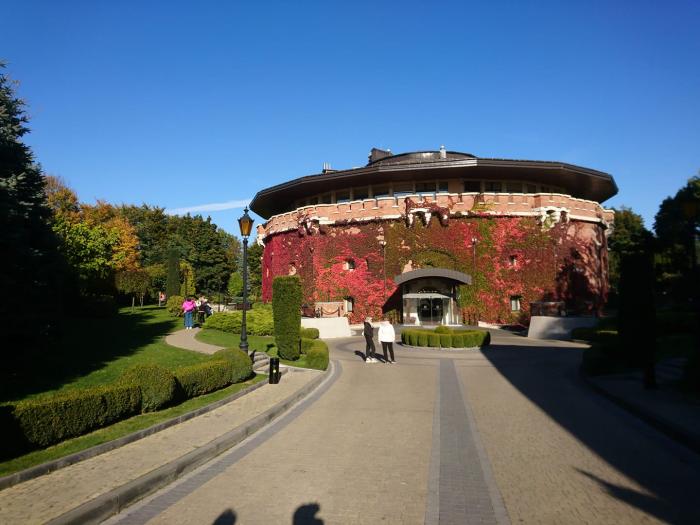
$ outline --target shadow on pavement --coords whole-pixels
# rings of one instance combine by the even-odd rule
[[[229,508],[218,516],[212,525],[234,525],[237,520],[237,515],[233,509]]]
[[[316,517],[316,515],[320,510],[320,505],[317,503],[310,503],[299,506],[295,511],[292,518],[292,525],[323,525],[324,521],[321,519]],[[237,515],[233,508],[229,508],[220,514],[212,523],[212,525],[234,525],[237,521]]]
[[[689,450],[681,449],[665,451],[665,438],[657,439],[654,431],[649,435],[637,426],[635,420],[620,417],[617,411],[608,409],[610,405],[590,389],[579,376],[578,371],[582,349],[543,341],[543,346],[528,346],[532,341],[521,345],[516,342],[524,340],[506,336],[484,350],[483,354],[506,380],[596,455],[649,492],[652,496],[614,485],[589,473],[576,469],[581,474],[595,480],[612,496],[669,523],[700,523],[700,508],[697,504],[697,489],[700,485],[699,457]],[[683,458],[691,457],[692,465]],[[653,454],[656,449],[665,453]]]

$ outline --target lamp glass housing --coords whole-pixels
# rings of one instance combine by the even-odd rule
[[[243,216],[238,219],[240,231],[243,237],[247,237],[251,234],[252,226],[254,221],[248,214],[248,210],[249,209],[245,208],[245,212]]]

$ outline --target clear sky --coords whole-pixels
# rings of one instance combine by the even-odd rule
[[[230,232],[237,233],[238,206],[262,188],[321,170],[324,161],[339,169],[365,165],[370,147],[391,148],[393,152],[446,148],[486,157],[564,161],[612,173],[621,192],[605,205],[633,207],[651,227],[661,199],[673,194],[700,170],[700,1],[611,1],[369,2],[55,1],[9,0],[3,3],[0,58],[8,63],[7,73],[20,82],[19,94],[28,101],[32,133],[26,137],[46,172],[63,177],[84,202],[148,203],[174,210],[216,204],[228,209],[202,213]]]

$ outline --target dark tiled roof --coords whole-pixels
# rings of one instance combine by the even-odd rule
[[[561,187],[573,196],[602,203],[617,193],[618,189],[612,176],[604,172],[561,162],[486,158],[480,158],[468,153],[444,152],[446,158],[441,158],[439,150],[392,155],[389,151],[383,158],[372,161],[365,167],[334,171],[304,176],[258,191],[249,207],[260,216],[266,218],[290,209],[294,200],[338,189],[395,181],[449,179],[504,180],[520,180]]]

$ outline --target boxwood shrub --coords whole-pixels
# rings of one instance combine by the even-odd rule
[[[176,385],[176,381],[174,375],[167,369],[161,366],[153,364],[143,364],[134,366],[126,370],[120,379],[121,382],[129,384],[135,384],[139,386],[141,391],[141,408],[142,412],[155,411],[171,403],[175,399]]]
[[[141,406],[141,393],[138,385],[116,383],[109,385],[83,388],[23,401],[3,407],[3,450],[3,457],[8,453],[15,455],[23,451],[48,446],[93,430],[138,413]]]
[[[182,306],[184,301],[184,297],[177,295],[175,295],[168,298],[166,302],[166,309],[170,314],[175,316],[179,316],[183,315]]]
[[[300,329],[300,337],[310,339],[318,339],[319,337],[319,330],[316,328],[307,328],[303,327],[301,328]]]
[[[301,338],[300,339],[300,353],[303,354],[308,354],[308,352],[311,348],[312,347],[315,340],[316,339],[307,338],[303,337]]]
[[[186,399],[194,397],[218,390],[230,384],[233,376],[233,361],[225,359],[221,359],[178,368],[174,373],[179,389],[179,393],[180,397]]]
[[[235,348],[228,349],[222,349],[213,354],[213,360],[226,360],[232,364],[230,383],[237,383],[246,380],[253,374],[252,367],[252,363],[249,356],[242,350]]]
[[[450,334],[452,330],[448,327],[443,325],[438,325],[434,330],[435,333],[442,334]]]
[[[402,343],[411,346],[431,347],[438,348],[461,348],[482,347],[490,345],[490,333],[482,330],[470,330],[450,329],[444,326],[440,326],[441,330],[417,329],[402,330],[401,339]]]
[[[274,330],[272,311],[268,308],[253,309],[246,311],[246,330],[249,335],[264,336],[268,336],[273,334]],[[231,333],[241,333],[242,311],[234,311],[232,312],[218,312],[213,314],[207,318],[204,324],[204,328],[216,329]]]
[[[418,346],[428,346],[428,338],[429,334],[425,332],[418,332],[417,336],[417,340],[415,344]]]
[[[301,316],[302,293],[301,282],[299,276],[278,276],[273,281],[273,313],[275,337],[279,356],[284,359],[296,361],[299,357],[299,339]]]
[[[312,340],[311,348],[307,351],[306,360],[308,367],[320,370],[326,370],[329,363],[329,352],[327,344],[324,341],[317,339]]]

